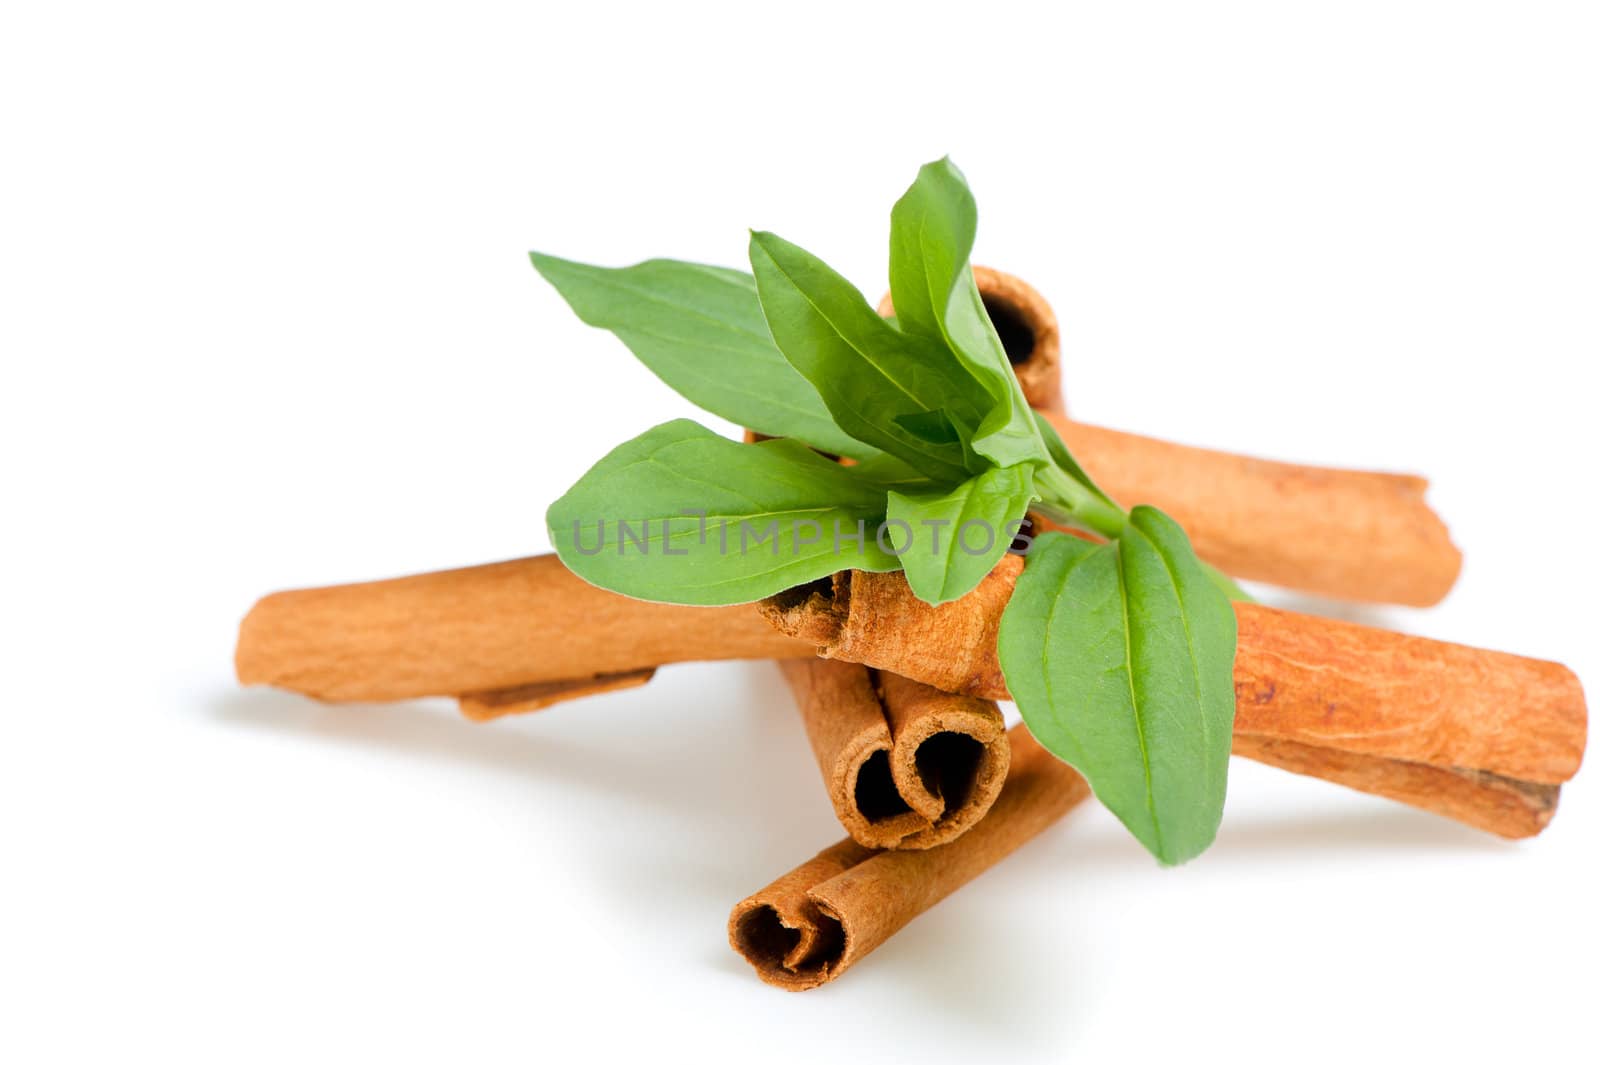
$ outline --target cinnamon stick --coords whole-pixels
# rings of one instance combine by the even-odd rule
[[[1320,468],[1263,460],[1171,443],[1046,415],[1082,466],[1125,508],[1144,502],[1162,509],[1186,530],[1198,555],[1230,575],[1337,598],[1428,607],[1446,596],[1459,574],[1462,559],[1444,524],[1424,501],[1428,481],[1417,476]]]
[[[836,815],[855,841],[869,848],[925,849],[952,840],[985,815],[1005,781],[1011,751],[1000,710],[993,702],[945,693],[892,674],[877,674],[856,664],[816,659],[783,661],[780,665],[802,715]]]
[[[772,630],[751,605],[721,608],[680,607],[633,600],[589,585],[566,569],[554,554],[375,582],[281,592],[260,599],[241,624],[234,665],[241,683],[274,685],[332,702],[399,700],[429,695],[461,696],[470,711],[483,717],[493,706],[526,708],[645,680],[657,665],[681,661],[809,656],[810,649]]]
[[[1586,738],[1586,707],[1581,687],[1573,672],[1558,664],[1282,611],[1250,603],[1237,603],[1239,634],[1235,665],[1236,735],[1455,769],[1479,771],[1535,784],[1560,784],[1579,767]],[[902,574],[844,573],[765,601],[762,609],[782,632],[814,644],[822,655],[897,673],[943,690],[985,698],[1009,698],[994,647],[999,621],[1022,566],[1022,559],[1008,555],[971,595],[935,608],[914,598]]]
[[[1029,285],[998,270],[974,267],[979,291],[1001,336],[1030,404],[1044,412],[1084,469],[1124,508],[1146,503],[1165,511],[1186,530],[1198,555],[1230,575],[1338,598],[1428,606],[1444,598],[1458,576],[1462,559],[1444,524],[1425,502],[1426,480],[1418,476],[1300,466],[1182,445],[1068,420],[1061,405],[1059,332],[1051,306]],[[879,312],[893,314],[892,300],[885,295]]]
[[[729,920],[729,941],[766,982],[791,990],[804,990],[832,980],[914,918],[1028,841],[1090,795],[1083,777],[1042,749],[1020,725],[1010,731],[1010,772],[999,795],[986,816],[953,841],[934,849],[873,851],[850,839],[839,842],[734,907]]]

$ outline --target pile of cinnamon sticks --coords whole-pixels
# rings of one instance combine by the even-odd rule
[[[913,596],[902,573],[849,572],[746,606],[707,608],[644,603],[589,586],[550,555],[392,580],[278,593],[261,599],[242,622],[235,662],[241,683],[274,685],[328,701],[371,702],[447,694],[474,722],[543,708],[568,699],[645,684],[662,664],[695,660],[777,658],[805,723],[827,796],[848,836],[733,907],[729,938],[765,981],[797,991],[830,981],[918,914],[998,861],[1090,795],[1082,777],[1040,747],[1020,724],[1008,731],[996,701],[1008,698],[994,648],[999,619],[1022,565],[1006,557],[972,594],[935,608]],[[1553,817],[1561,785],[1578,771],[1586,739],[1586,707],[1577,677],[1560,665],[1239,602],[1234,753],[1385,797],[1509,838],[1535,836]],[[1450,590],[1462,561],[1416,477],[1288,465],[1187,447],[1071,421],[1061,407],[1058,330],[1046,301],[1018,278],[978,267],[978,285],[1030,402],[1046,415],[1083,465],[1119,504],[1155,504],[1186,528],[1199,555],[1230,575],[1351,600],[1431,606]]]

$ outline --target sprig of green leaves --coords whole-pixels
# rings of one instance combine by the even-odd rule
[[[1199,561],[1179,526],[1151,507],[1125,512],[1092,482],[1048,423],[1029,410],[973,279],[970,258],[976,232],[977,206],[960,171],[947,158],[925,166],[891,213],[890,286],[897,318],[882,319],[855,288],[813,254],[769,232],[751,233],[751,274],[664,259],[611,270],[535,253],[534,264],[586,322],[614,331],[661,380],[712,413],[781,440],[739,445],[686,420],[660,425],[609,453],[549,509],[550,536],[566,566],[591,583],[637,598],[701,605],[748,602],[847,568],[905,572],[913,593],[931,604],[947,602],[970,592],[1000,559],[1029,509],[1095,535],[1101,543],[1051,533],[1036,539],[999,631],[1000,663],[1024,719],[1041,744],[1082,771],[1100,798],[1162,863],[1175,864],[1199,854],[1213,839],[1223,808],[1233,712],[1234,621],[1225,579]]]

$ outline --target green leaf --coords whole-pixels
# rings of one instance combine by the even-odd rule
[[[922,167],[915,182],[895,205],[891,214],[890,285],[899,327],[905,333],[940,340],[958,358],[988,395],[988,409],[972,438],[972,450],[999,465],[1046,461],[1047,455],[1001,341],[983,305],[969,262],[977,225],[976,203],[961,172],[946,158]]]
[[[856,439],[903,459],[932,479],[955,483],[977,471],[960,440],[940,441],[927,439],[928,418],[942,413],[963,435],[970,435],[987,413],[987,402],[974,379],[942,346],[925,338],[905,334],[879,317],[855,288],[815,256],[773,234],[757,232],[751,236],[750,255],[761,304],[770,332],[785,357],[817,390],[837,425]]]
[[[882,572],[899,569],[899,562],[875,541],[886,503],[885,485],[853,469],[828,460],[795,440],[776,440],[750,445],[728,440],[689,420],[661,424],[613,450],[592,468],[546,513],[550,537],[567,568],[592,584],[639,599],[694,605],[725,605],[752,601],[848,568]]]
[[[1163,864],[1176,864],[1198,855],[1212,842],[1222,814],[1234,711],[1232,670],[1237,632],[1232,607],[1201,566],[1181,529],[1156,509],[1136,506],[1121,539],[1098,545],[1053,532],[1037,538],[1001,623],[998,645],[1006,682],[1029,729],[1040,743],[1084,774],[1098,797]]]
[[[892,543],[916,597],[934,605],[956,599],[972,590],[1005,554],[1013,539],[1012,523],[1020,522],[1035,495],[1031,466],[993,467],[948,491],[889,492],[886,518]]]
[[[890,258],[890,284],[896,319],[901,330],[933,337],[947,338],[945,321],[951,293],[960,274],[970,273],[970,255],[975,239],[977,220],[976,202],[958,169],[947,158],[922,166],[915,181],[895,204],[891,213]]]
[[[707,411],[768,436],[791,436],[829,453],[861,458],[872,452],[836,426],[815,389],[788,363],[771,339],[757,296],[753,277],[741,271],[658,258],[619,269],[593,266],[531,252],[532,262],[586,324],[612,331],[662,382]]]

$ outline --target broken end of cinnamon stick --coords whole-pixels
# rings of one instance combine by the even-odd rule
[[[760,615],[782,634],[797,639],[823,650],[837,639],[848,618],[851,579],[854,571],[845,570],[826,578],[791,588],[759,602],[757,608]]]
[[[782,634],[813,646],[822,657],[851,661],[912,678],[942,691],[985,698],[1009,698],[994,649],[1001,615],[1024,565],[1021,556],[1005,555],[969,595],[935,607],[911,596],[902,572],[842,571],[829,579],[794,588],[758,603],[759,614]]]
[[[509,688],[463,694],[458,697],[458,706],[463,716],[474,722],[483,723],[507,716],[537,711],[567,700],[639,687],[649,682],[656,672],[653,667],[639,670],[599,675],[581,680],[541,682]]]

